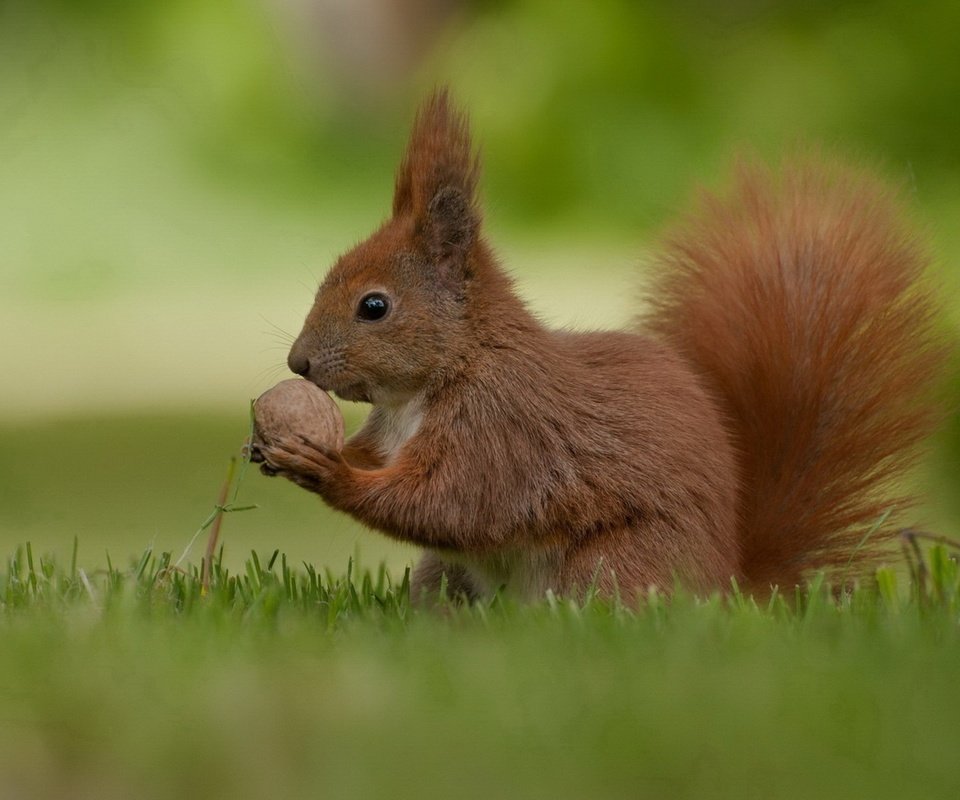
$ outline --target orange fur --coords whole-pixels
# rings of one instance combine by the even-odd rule
[[[370,238],[338,260],[323,283],[288,360],[292,370],[343,397],[374,404],[367,422],[339,454],[295,437],[263,452],[272,468],[373,528],[429,551],[415,574],[415,587],[435,591],[445,571],[453,588],[471,598],[504,588],[522,597],[539,597],[547,589],[576,595],[592,584],[630,598],[650,585],[670,588],[675,579],[699,592],[727,586],[732,576],[757,588],[798,581],[811,568],[869,565],[886,552],[891,529],[882,530],[857,550],[864,529],[890,504],[881,491],[906,468],[932,417],[922,398],[939,365],[929,328],[934,304],[919,285],[923,254],[903,229],[902,214],[888,193],[865,177],[812,160],[786,170],[780,182],[759,169],[744,168],[730,198],[709,197],[665,247],[652,314],[628,332],[574,333],[547,329],[527,310],[483,238],[476,189],[478,170],[465,119],[439,91],[421,109],[396,180],[392,217]],[[381,320],[363,320],[359,304],[373,291],[390,305]]]
[[[698,212],[673,234],[658,265],[661,278],[652,293],[655,312],[645,325],[674,344],[708,381],[730,417],[740,455],[741,577],[753,585],[792,584],[813,570],[851,567],[859,573],[890,554],[897,515],[910,504],[909,498],[891,495],[937,418],[929,393],[944,356],[932,329],[937,304],[922,277],[928,258],[894,193],[862,172],[809,156],[785,167],[779,176],[752,165],[740,165],[733,191],[727,197],[703,196]],[[889,510],[892,516],[861,546],[865,533]]]

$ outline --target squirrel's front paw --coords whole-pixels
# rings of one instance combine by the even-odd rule
[[[290,480],[303,488],[322,494],[349,468],[340,453],[313,442],[302,436],[297,438],[284,437],[268,445],[261,445],[260,450],[263,460],[260,468],[262,473],[269,476],[280,475]]]

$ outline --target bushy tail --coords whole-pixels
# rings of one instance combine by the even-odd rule
[[[808,157],[776,173],[754,165],[740,165],[732,192],[724,196],[704,195],[697,210],[669,239],[658,265],[652,312],[643,325],[665,336],[690,358],[727,408],[741,458],[741,580],[756,588],[794,584],[806,573],[822,569],[852,578],[889,554],[896,532],[895,517],[911,503],[898,484],[939,415],[930,394],[944,355],[932,328],[937,304],[922,275],[928,260],[895,193],[861,172]],[[872,530],[889,510],[885,525]]]

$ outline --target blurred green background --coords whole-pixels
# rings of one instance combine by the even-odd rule
[[[470,112],[484,156],[488,231],[527,298],[553,324],[614,327],[630,316],[644,249],[702,182],[716,186],[734,154],[745,150],[771,157],[807,141],[871,162],[910,189],[919,219],[929,226],[949,307],[945,326],[960,327],[960,158],[960,58],[957,54],[959,3],[734,1],[594,2],[407,0],[143,0],[118,5],[104,0],[24,0],[0,6],[0,551],[25,541],[65,558],[79,536],[81,563],[101,565],[105,548],[118,562],[150,545],[179,553],[212,507],[228,463],[246,435],[248,401],[285,374],[283,332],[297,333],[318,279],[335,256],[366,235],[388,212],[393,173],[417,100],[437,83],[448,83]],[[340,569],[357,548],[365,561],[403,565],[413,553],[367,534],[305,493],[253,473],[244,482],[241,498],[262,508],[226,518],[226,559],[235,564],[253,547]],[[944,533],[960,528],[960,429],[955,412],[917,480],[928,496],[921,520]],[[363,417],[358,407],[344,409],[352,426]]]

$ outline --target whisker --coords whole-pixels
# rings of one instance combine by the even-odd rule
[[[307,286],[303,282],[303,278],[299,278],[299,282],[312,293],[316,292],[316,287],[320,285],[321,281],[316,271],[315,267],[311,265],[311,262],[301,262],[300,266],[310,277],[313,282],[313,287]]]
[[[251,379],[251,383],[256,384],[277,378],[288,369],[286,364],[272,364],[258,371]]]
[[[279,364],[272,364],[258,371],[252,379],[257,381],[262,380],[277,374],[281,368]]]
[[[273,329],[273,333],[286,338],[291,343],[296,340],[296,336],[262,315],[259,317]],[[264,333],[269,333],[268,331],[264,331]]]
[[[288,347],[292,345],[294,340],[289,339],[279,334],[269,331],[261,331],[262,335],[268,337],[279,344],[288,346]]]

